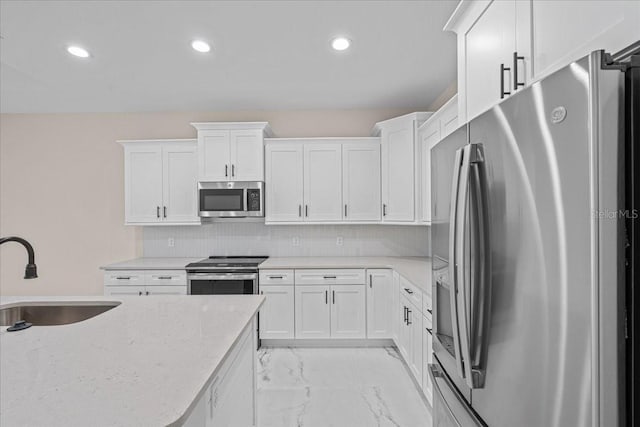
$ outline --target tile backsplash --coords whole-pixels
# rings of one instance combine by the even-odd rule
[[[209,224],[198,226],[157,226],[143,227],[143,252],[145,257],[204,257],[212,255],[247,255],[294,256],[430,256],[430,227],[422,226],[360,225],[295,225],[279,226],[248,222],[227,222]]]

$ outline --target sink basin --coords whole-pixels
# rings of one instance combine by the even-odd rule
[[[23,320],[36,326],[65,325],[79,322],[94,317],[118,306],[121,302],[94,301],[79,302],[42,302],[22,303],[14,305],[11,304],[4,307],[0,308],[0,326],[10,326],[19,321]]]

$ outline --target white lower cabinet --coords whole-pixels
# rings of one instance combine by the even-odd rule
[[[395,305],[393,305],[392,300],[393,285],[392,280],[392,271],[384,269],[372,269],[367,271],[368,284],[366,289],[367,297],[367,338],[392,338],[394,334],[392,324],[392,317]]]
[[[276,285],[260,286],[260,293],[265,296],[265,302],[260,310],[260,339],[291,339],[295,337],[294,322],[294,303],[295,297],[293,284],[289,285]]]
[[[366,306],[365,285],[353,285],[301,285],[295,287],[295,338],[299,339],[320,338],[366,338]]]
[[[324,285],[306,285],[295,287],[295,338],[330,338],[331,327],[329,297],[330,286]]]
[[[432,346],[432,322],[427,316],[423,316],[423,349],[422,390],[429,403],[433,405],[432,395],[433,391],[433,387],[428,372],[428,365],[432,363],[433,359]]]
[[[187,285],[186,272],[181,270],[163,270],[135,271],[119,270],[117,271],[105,271],[104,276],[104,294],[108,296],[136,296],[159,295],[187,295]]]
[[[256,425],[256,394],[255,361],[256,353],[253,345],[254,341],[254,326],[249,326],[227,359],[206,387],[204,392],[183,425],[187,427],[247,427]]]
[[[422,376],[423,366],[423,346],[422,323],[422,315],[418,309],[411,303],[407,297],[401,294],[399,308],[402,322],[399,327],[398,338],[398,347],[402,356],[409,367],[418,384],[422,384],[423,380]]]
[[[366,338],[366,308],[365,285],[331,285],[331,338]]]

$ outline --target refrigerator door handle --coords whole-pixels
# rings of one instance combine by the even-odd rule
[[[455,243],[455,269],[456,299],[457,307],[459,336],[460,342],[463,377],[470,388],[473,388],[473,382],[471,370],[470,337],[469,318],[467,308],[467,286],[465,274],[466,267],[466,241],[465,237],[466,233],[466,214],[468,206],[469,194],[469,182],[472,151],[475,147],[471,145],[467,145],[462,148],[462,158],[460,170],[459,185],[456,204],[457,208],[455,224],[456,224]]]
[[[458,321],[457,287],[456,270],[456,247],[458,227],[456,222],[458,206],[458,195],[460,183],[460,174],[463,148],[456,150],[454,164],[453,179],[451,189],[451,197],[449,239],[449,264],[448,264],[450,283],[450,306],[452,326],[452,337],[454,344],[454,357],[458,374],[460,378],[464,378],[460,345],[460,333]]]

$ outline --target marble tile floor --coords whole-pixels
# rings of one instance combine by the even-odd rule
[[[432,427],[430,409],[420,396],[394,348],[276,348],[260,349],[258,353],[258,399],[258,427]]]

